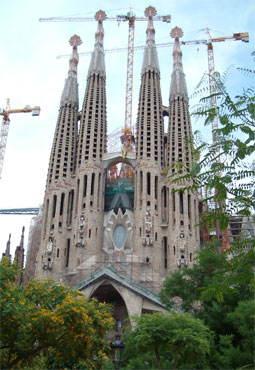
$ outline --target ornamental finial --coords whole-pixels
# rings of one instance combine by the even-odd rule
[[[177,27],[176,27],[172,29],[170,33],[170,36],[175,39],[176,38],[181,38],[183,36],[183,32],[181,28]]]
[[[157,13],[156,9],[154,7],[150,6],[145,9],[145,13],[144,13],[146,17],[150,17],[150,16],[152,17],[156,15]]]
[[[77,47],[77,46],[82,44],[82,42],[79,36],[75,35],[71,37],[69,41],[69,42],[72,47]]]
[[[98,21],[104,21],[102,20],[106,19],[106,13],[104,11],[100,10],[95,14],[95,19]]]
[[[69,40],[69,42],[73,49],[73,52],[71,57],[69,61],[69,70],[72,71],[77,71],[77,67],[79,59],[78,53],[77,50],[77,46],[81,44],[82,44],[82,42],[79,36],[75,35],[73,35]]]

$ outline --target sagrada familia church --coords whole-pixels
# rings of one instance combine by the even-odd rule
[[[75,35],[70,39],[72,55],[60,102],[59,112],[51,151],[43,206],[31,233],[24,276],[25,280],[33,276],[41,279],[50,278],[81,290],[85,295],[114,304],[114,316],[119,326],[124,325],[124,320],[134,314],[164,310],[157,294],[170,271],[193,265],[194,252],[201,246],[198,224],[198,197],[196,193],[182,190],[190,183],[183,181],[174,181],[177,164],[182,166],[183,174],[188,173],[192,165],[192,132],[189,111],[189,105],[180,45],[181,30],[175,27],[170,34],[174,38],[173,61],[169,101],[169,106],[163,106],[160,84],[160,71],[155,41],[155,32],[152,12],[148,16],[143,61],[141,68],[141,80],[135,140],[133,135],[126,135],[122,152],[107,153],[106,76],[103,41],[104,37],[103,12],[98,12],[94,47],[88,71],[86,88],[81,110],[79,106],[77,74],[79,37]],[[169,116],[168,131],[164,132],[164,116]],[[122,168],[118,175],[117,168]]]

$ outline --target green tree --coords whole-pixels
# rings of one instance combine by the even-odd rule
[[[253,356],[254,346],[254,294],[252,287],[251,281],[254,277],[253,267],[249,260],[245,266],[239,265],[229,270],[229,260],[228,255],[219,252],[217,247],[211,245],[203,248],[198,251],[198,255],[192,268],[183,269],[172,272],[169,277],[164,281],[163,288],[160,294],[162,302],[169,307],[173,307],[176,302],[180,302],[180,308],[203,320],[214,334],[214,343],[212,347],[209,363],[212,368],[219,367],[223,369],[236,368],[246,365],[251,365]],[[249,275],[247,278],[240,278],[244,274]],[[240,352],[240,356],[236,354]]]
[[[244,215],[248,215],[255,210],[255,185],[254,181],[255,171],[254,165],[255,139],[255,88],[244,89],[241,94],[232,98],[225,87],[224,80],[219,74],[215,74],[215,80],[217,89],[216,93],[201,99],[201,104],[197,110],[193,114],[200,118],[204,118],[205,126],[210,126],[218,119],[219,127],[213,131],[213,135],[214,139],[213,143],[200,141],[200,144],[196,150],[201,158],[200,163],[195,162],[190,174],[186,176],[193,181],[192,188],[196,190],[203,188],[208,196],[204,201],[212,200],[216,206],[213,214],[215,218],[219,220],[222,228],[226,227],[226,223],[228,222],[229,214],[234,213]],[[217,98],[217,107],[211,106],[211,98]]]
[[[182,164],[176,163],[178,173],[170,176],[173,182],[180,183],[180,180],[185,180],[189,185],[180,190],[203,191],[203,201],[206,205],[201,222],[206,225],[208,231],[212,231],[216,224],[222,231],[229,227],[230,215],[250,215],[255,213],[255,160],[254,156],[255,150],[255,88],[244,89],[242,93],[232,98],[225,86],[223,79],[217,72],[214,77],[217,89],[216,93],[201,99],[200,104],[193,115],[204,120],[205,126],[217,126],[215,121],[219,122],[219,127],[213,130],[213,142],[203,141],[200,134],[196,135],[199,139],[194,154],[194,162],[190,172],[184,171]],[[253,241],[243,235],[232,247],[239,250],[255,245]],[[211,105],[212,99],[217,99],[217,107]]]
[[[112,328],[113,322],[109,306],[92,299],[87,299],[82,293],[64,286],[51,280],[32,280],[24,287],[16,285],[15,280],[17,270],[15,266],[11,264],[9,258],[3,258],[0,264],[1,314],[0,326],[1,330],[1,368],[6,369],[27,367],[34,368],[38,364],[44,368],[53,369],[67,368],[98,369],[103,368],[103,364],[109,351],[109,347],[103,336]]]
[[[172,311],[168,313],[163,313],[145,314],[139,317],[134,317],[134,327],[132,332],[127,335],[125,340],[126,346],[124,356],[127,366],[124,368],[131,369],[144,368],[170,369],[183,368],[206,368],[206,359],[210,351],[211,332],[200,320],[193,317],[189,314]]]
[[[215,333],[210,359],[210,368],[235,369],[241,367],[253,368],[254,345],[254,284],[255,236],[251,232],[237,235],[232,241],[229,250],[222,250],[220,237],[213,238],[202,247],[192,268],[183,269],[172,273],[169,278],[165,280],[161,295],[162,300],[171,308],[176,301],[181,302],[181,308],[204,320],[205,324]],[[220,126],[213,131],[214,143],[200,141],[194,153],[194,162],[190,173],[183,171],[183,167],[178,164],[177,169],[178,173],[171,177],[171,181],[179,183],[181,179],[189,185],[183,187],[182,191],[199,191],[203,189],[205,207],[201,219],[201,224],[205,226],[209,232],[217,228],[222,231],[226,230],[229,226],[232,215],[249,216],[251,221],[255,221],[254,213],[255,207],[255,168],[254,164],[255,142],[255,88],[244,89],[242,93],[232,98],[228,92],[220,75],[216,73],[215,78],[217,89],[215,94],[201,99],[201,104],[195,113],[196,116],[205,120],[205,125],[211,125],[217,118]],[[210,105],[213,97],[217,97],[217,108]]]

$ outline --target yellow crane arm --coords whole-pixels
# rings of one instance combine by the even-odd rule
[[[38,106],[32,108],[28,106],[23,107],[25,108],[19,109],[11,109],[0,111],[0,115],[4,116],[5,121],[6,120],[8,119],[10,114],[17,113],[28,113],[32,112],[32,115],[35,116],[39,116],[40,112],[40,107]]]
[[[2,125],[0,131],[0,178],[1,178],[4,159],[7,140],[8,136],[9,126],[10,124],[9,115],[13,113],[28,113],[32,112],[32,116],[39,116],[40,112],[40,107],[36,106],[32,108],[29,106],[25,106],[24,108],[18,109],[10,109],[10,106],[9,99],[7,99],[7,106],[5,110],[0,110],[0,116],[3,116],[3,120]]]
[[[245,32],[241,33],[234,33],[233,36],[229,36],[214,38],[210,38],[210,41],[213,42],[220,42],[228,40],[242,41],[247,43],[248,41],[249,43],[249,34],[248,32]]]

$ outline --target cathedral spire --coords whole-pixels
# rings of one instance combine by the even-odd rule
[[[104,77],[106,75],[105,71],[104,50],[103,46],[104,32],[103,25],[103,21],[106,17],[106,13],[104,11],[100,10],[96,13],[95,18],[98,22],[98,25],[97,30],[95,34],[95,41],[94,50],[92,54],[90,65],[88,72],[88,76],[90,76],[95,73],[97,73]]]
[[[185,76],[183,69],[182,60],[182,54],[180,46],[180,40],[179,40],[183,35],[183,33],[181,29],[177,27],[176,27],[171,31],[170,36],[175,39],[173,50],[173,70],[171,79],[170,96],[170,103],[176,96],[180,96],[183,97],[187,100],[188,100],[188,96],[186,83]]]
[[[68,76],[65,82],[65,84],[61,98],[60,106],[64,106],[66,102],[67,103],[76,103],[78,106],[78,93],[77,72],[77,67],[79,60],[78,51],[77,53],[77,48],[82,42],[79,36],[75,35],[70,38],[69,42],[72,47],[73,47],[72,55],[69,61],[69,67]]]
[[[79,104],[78,93],[77,72],[78,58],[77,47],[81,44],[81,40],[79,36],[75,35],[70,38],[69,42],[73,49],[72,55],[69,62],[68,76],[66,79],[60,102],[60,106],[51,153],[48,174],[47,187],[72,175],[75,169],[75,149],[77,137],[78,123],[78,114]]]
[[[106,132],[107,128],[106,119],[106,79],[103,44],[104,32],[102,23],[106,16],[105,11],[100,10],[96,13],[95,17],[98,22],[97,31],[95,35],[95,45],[88,72],[87,82],[81,115],[79,139],[77,157],[77,166],[82,167],[89,161],[97,162],[97,164],[101,163],[102,157],[106,150]]]
[[[10,256],[10,252],[11,238],[11,234],[9,234],[9,238],[6,245],[6,249],[5,254],[8,256]]]
[[[22,229],[22,233],[21,236],[20,243],[19,247],[22,248],[24,248],[24,236],[25,228],[23,225]]]
[[[10,259],[11,255],[10,252],[11,238],[11,234],[9,234],[9,238],[6,245],[6,249],[4,253],[3,252],[2,257],[9,257]]]
[[[157,13],[155,8],[150,6],[145,10],[145,16],[149,18],[148,19],[146,34],[146,46],[144,50],[143,64],[142,69],[142,74],[148,70],[152,70],[158,73],[160,73],[159,68],[158,58],[155,43],[155,31],[153,22],[153,18]]]

